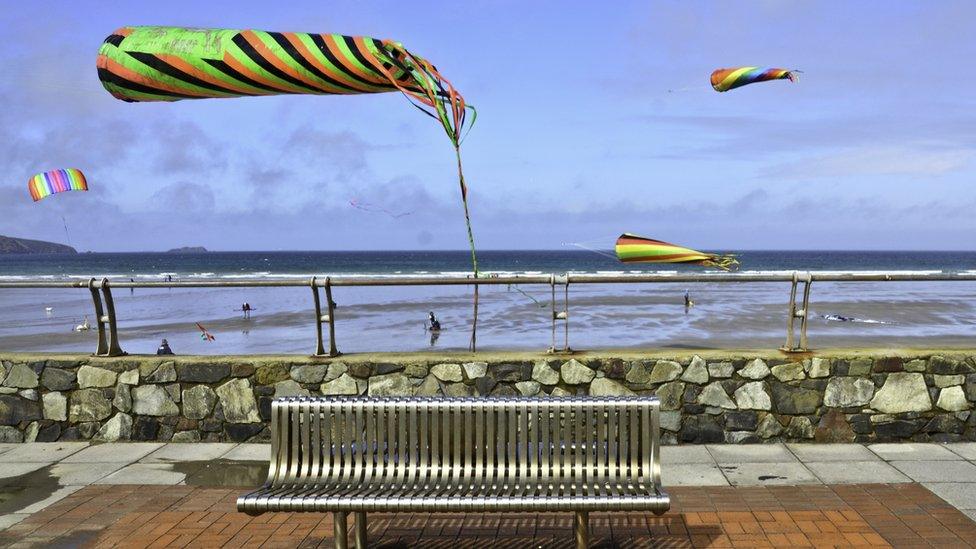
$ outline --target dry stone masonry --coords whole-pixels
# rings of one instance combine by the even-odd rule
[[[232,441],[267,441],[271,401],[276,397],[306,395],[538,396],[593,395],[655,395],[661,399],[662,439],[667,443],[750,443],[778,441],[861,442],[909,440],[918,441],[976,441],[976,353],[819,355],[799,358],[773,353],[748,355],[714,352],[671,356],[577,356],[525,355],[487,360],[430,360],[404,355],[396,359],[371,360],[368,356],[318,360],[301,358],[221,357],[134,357],[104,358],[0,354],[0,442],[73,440]]]

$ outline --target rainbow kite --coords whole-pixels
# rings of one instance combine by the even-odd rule
[[[32,198],[36,202],[54,194],[70,191],[88,191],[88,186],[87,181],[83,173],[79,169],[70,168],[49,171],[38,174],[32,177],[28,183],[28,188]]]
[[[737,67],[718,69],[712,72],[710,79],[711,85],[715,91],[724,92],[743,86],[759,82],[783,79],[787,79],[796,83],[800,71],[777,68]]]
[[[657,240],[647,238],[624,232],[616,241],[615,250],[618,260],[625,263],[638,262],[667,263],[695,263],[702,266],[713,267],[728,271],[740,264],[732,254],[719,254],[705,253]]]
[[[474,242],[467,202],[467,189],[462,171],[459,149],[468,110],[474,111],[446,78],[427,60],[410,52],[399,42],[362,36],[217,29],[197,29],[152,26],[119,28],[107,38],[100,48],[97,60],[98,74],[105,89],[120,100],[134,102],[297,94],[351,94],[401,92],[423,112],[440,122],[456,150],[459,182],[474,270],[478,273]]]

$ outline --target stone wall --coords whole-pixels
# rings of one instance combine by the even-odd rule
[[[963,353],[822,353],[796,357],[775,353],[731,353],[707,352],[682,354],[642,353],[564,357],[513,353],[454,357],[430,355],[356,356],[325,360],[296,357],[136,357],[105,358],[0,354],[0,442],[74,440],[267,441],[271,399],[282,395],[447,395],[451,396],[569,394],[613,395],[654,394],[662,400],[662,436],[666,443],[797,441],[843,442],[976,440],[976,415],[970,415],[976,400],[976,351]]]

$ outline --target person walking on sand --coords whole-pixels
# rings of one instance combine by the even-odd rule
[[[686,290],[684,294],[684,305],[686,309],[690,308],[690,307],[694,306],[694,301],[690,298],[690,294],[689,290]]]
[[[431,310],[429,313],[429,330],[432,332],[440,332],[441,328],[440,322],[436,318],[433,312]]]
[[[248,302],[243,302],[242,307],[243,315],[244,319],[250,319],[251,307]]]

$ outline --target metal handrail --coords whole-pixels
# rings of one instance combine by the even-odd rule
[[[116,356],[124,354],[119,344],[116,318],[110,288],[228,288],[297,287],[312,288],[317,338],[315,356],[336,356],[340,354],[335,344],[333,288],[341,287],[459,286],[513,285],[549,285],[552,290],[551,310],[552,342],[548,352],[571,352],[569,345],[569,285],[574,284],[695,283],[791,283],[791,290],[787,318],[787,340],[781,350],[788,352],[805,352],[807,348],[807,326],[809,307],[810,289],[813,282],[849,282],[976,281],[976,272],[958,273],[794,273],[787,274],[735,273],[696,274],[555,274],[520,276],[483,275],[479,276],[334,276],[280,279],[219,279],[207,278],[171,281],[112,281],[108,278],[65,281],[37,280],[0,280],[0,289],[31,289],[82,288],[90,290],[95,308],[99,343],[95,354],[99,356]],[[565,323],[565,338],[563,347],[556,349],[556,325],[559,320]],[[565,289],[562,307],[557,311],[555,290],[558,285]],[[325,352],[322,324],[329,324],[329,353]],[[326,290],[326,314],[322,313],[318,288]],[[802,305],[797,304],[797,289],[802,284]],[[795,343],[794,333],[797,322],[800,330],[799,344]],[[473,331],[478,320],[475,315]],[[475,341],[472,336],[472,352]]]

